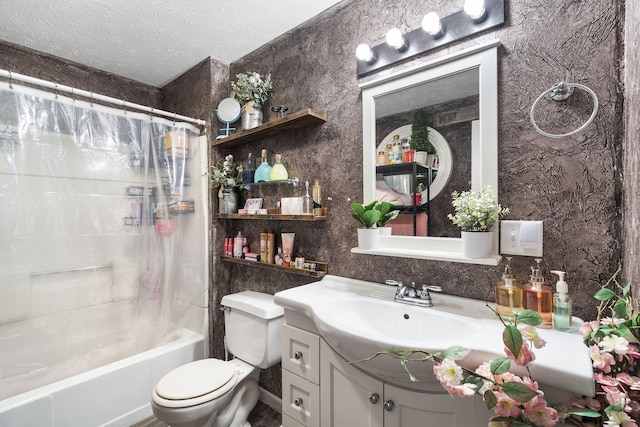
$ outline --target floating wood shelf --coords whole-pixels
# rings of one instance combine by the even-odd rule
[[[279,134],[283,132],[303,127],[325,123],[327,120],[327,112],[317,113],[309,109],[290,114],[284,117],[267,122],[255,128],[245,130],[232,134],[227,137],[213,141],[212,146],[217,147],[225,147],[230,148],[239,145]]]
[[[327,216],[301,215],[294,215],[272,214],[220,214],[216,214],[216,218],[221,219],[232,219],[255,220],[280,220],[303,221],[323,221],[327,219]]]
[[[321,277],[327,274],[327,264],[315,261],[306,261],[316,263],[321,270],[314,271],[310,270],[298,269],[293,267],[276,265],[277,264],[271,264],[255,261],[248,261],[243,259],[225,256],[221,257],[221,259],[226,262],[252,266],[267,269],[311,277]]]

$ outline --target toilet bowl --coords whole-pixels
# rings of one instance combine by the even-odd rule
[[[272,295],[249,291],[223,296],[222,305],[225,312],[225,328],[229,351],[236,357],[228,362],[212,358],[195,361],[176,368],[161,378],[153,389],[151,402],[153,413],[157,418],[173,427],[251,427],[246,418],[257,402],[259,393],[258,380],[260,368],[266,368],[280,361],[283,313],[283,309],[275,305]]]

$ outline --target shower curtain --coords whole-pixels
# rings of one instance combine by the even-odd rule
[[[207,273],[206,179],[202,177],[202,159],[206,159],[206,142],[191,125],[75,99],[22,86],[0,82],[0,399],[85,371],[170,341],[185,327],[205,335]]]

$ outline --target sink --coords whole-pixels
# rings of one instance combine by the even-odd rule
[[[434,307],[422,307],[403,304],[393,301],[396,287],[331,275],[326,275],[322,280],[276,293],[274,302],[284,308],[286,324],[320,335],[335,352],[358,368],[381,380],[401,387],[425,391],[443,391],[433,373],[431,361],[409,361],[409,369],[419,379],[418,383],[412,382],[399,360],[387,355],[378,356],[370,360],[364,360],[388,348],[413,349],[434,353],[441,352],[455,344],[473,350],[464,360],[464,366],[474,369],[483,362],[503,354],[502,332],[504,327],[484,302],[450,295],[431,293]],[[589,395],[593,393],[593,374],[590,357],[579,333],[567,333],[551,330],[539,330],[540,335],[548,342],[546,348],[535,350],[536,360],[531,367],[533,378],[541,383],[579,394]],[[526,371],[512,370],[526,376]]]

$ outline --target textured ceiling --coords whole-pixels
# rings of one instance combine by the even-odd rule
[[[12,0],[3,2],[0,18],[0,39],[159,87],[163,86],[209,56],[229,64],[330,7],[341,0],[98,0]]]

